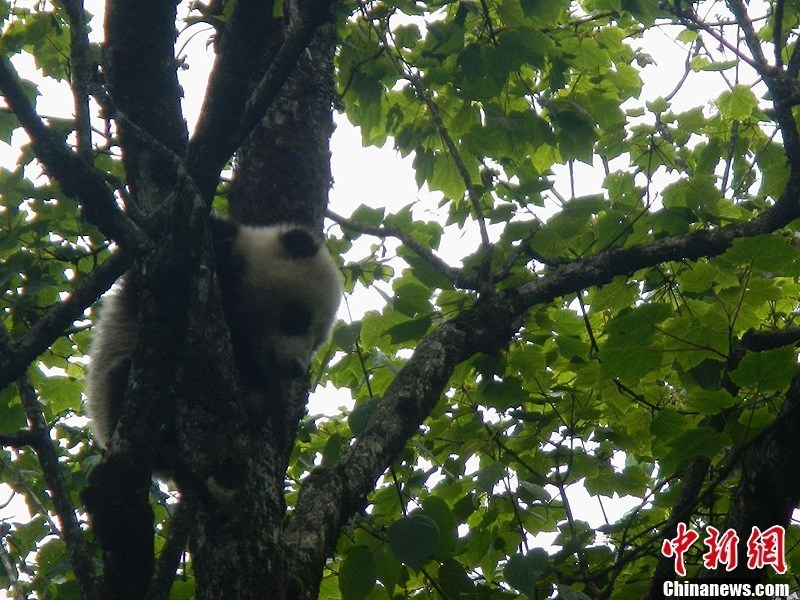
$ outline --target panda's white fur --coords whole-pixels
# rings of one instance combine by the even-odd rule
[[[342,285],[339,271],[320,236],[307,227],[293,224],[254,226],[240,225],[213,215],[210,222],[214,242],[215,266],[223,298],[223,308],[228,322],[238,375],[243,388],[260,398],[269,398],[281,380],[298,377],[306,372],[314,353],[329,337],[342,294]],[[99,322],[96,326],[86,384],[87,406],[96,440],[102,447],[108,444],[122,409],[132,353],[136,344],[136,292],[125,275],[104,301]]]
[[[88,412],[90,417],[95,438],[101,446],[105,446],[112,435],[124,398],[132,352],[137,340],[135,306],[126,306],[127,299],[119,289],[113,290],[103,301],[102,318],[96,323],[91,349],[92,358],[86,380],[85,390]]]

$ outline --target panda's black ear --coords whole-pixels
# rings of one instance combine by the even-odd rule
[[[295,258],[311,258],[317,254],[320,244],[310,231],[299,227],[285,231],[282,236],[282,242],[289,255]]]

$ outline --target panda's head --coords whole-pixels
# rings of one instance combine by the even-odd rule
[[[320,235],[308,228],[297,224],[282,224],[266,226],[239,226],[231,250],[241,278],[238,284],[241,297],[237,308],[238,318],[246,322],[239,324],[244,335],[251,338],[251,351],[272,361],[288,376],[297,376],[307,370],[314,352],[328,339],[342,295],[341,276]]]

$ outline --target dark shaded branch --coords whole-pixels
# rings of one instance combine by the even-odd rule
[[[156,565],[154,575],[144,600],[159,600],[167,598],[181,559],[186,547],[187,540],[195,519],[195,510],[185,499],[181,499],[169,521],[167,536]]]
[[[182,93],[177,76],[177,62],[174,56],[174,48],[177,32],[175,27],[176,3],[159,0],[119,0],[107,3],[105,22],[104,71],[112,101],[129,119],[176,153],[183,154],[188,136],[180,105]],[[144,184],[149,178],[158,179],[160,174],[147,162],[146,149],[129,143],[126,124],[120,123],[120,134],[123,147],[126,151],[126,165],[134,169],[127,173],[133,185]],[[166,181],[169,177],[169,172],[160,176]]]
[[[137,464],[135,470],[123,456],[106,457],[89,472],[88,483],[81,494],[85,507],[90,516],[92,532],[103,553],[103,598],[113,598],[117,600],[140,600],[149,586],[153,571],[153,514],[148,495],[152,484],[150,470],[143,464]]]
[[[60,524],[60,535],[66,546],[82,597],[91,600],[100,598],[96,583],[93,555],[80,527],[70,495],[53,442],[50,437],[49,428],[40,407],[36,391],[31,384],[27,374],[22,374],[16,382],[30,428],[29,432],[19,432],[29,439],[40,463]],[[0,327],[0,342],[6,345],[10,340],[10,336],[4,325]]]
[[[5,352],[0,352],[0,389],[11,383],[24,372],[28,365],[47,349],[73,322],[81,317],[86,309],[105,292],[130,265],[132,260],[129,254],[119,252],[112,255],[104,262],[90,273],[73,291],[69,297],[46,312],[29,330],[20,340],[10,343]]]
[[[209,202],[216,187],[216,178],[227,161],[264,118],[267,111],[280,94],[284,84],[295,69],[301,54],[305,51],[319,27],[331,21],[335,0],[312,0],[302,3],[302,9],[295,15],[290,15],[290,23],[283,43],[270,63],[265,73],[243,105],[243,112],[237,126],[226,129],[217,128],[217,136],[211,142],[210,133],[214,123],[210,122],[193,138],[189,146],[189,168],[193,176],[197,178],[204,196]]]
[[[773,41],[775,64],[779,67],[783,67],[783,60],[782,53],[784,48],[783,33],[783,27],[785,0],[777,0],[774,6],[773,25]]]
[[[678,523],[687,521],[697,504],[707,474],[711,463],[710,459],[704,456],[698,456],[689,461],[680,479],[680,487],[677,499],[670,512],[669,520],[661,532],[661,539],[671,539],[676,535]],[[662,587],[664,580],[675,576],[673,559],[665,556],[660,555],[655,569],[648,597],[654,600],[663,598],[663,591]]]
[[[795,43],[793,47],[789,62],[786,69],[786,74],[789,79],[796,79],[800,70],[800,44]]]
[[[259,124],[237,150],[233,179],[228,196],[230,215],[242,223],[267,224],[284,221],[299,222],[315,229],[322,229],[332,177],[330,167],[330,137],[334,129],[332,111],[335,90],[333,81],[336,38],[336,25],[332,22],[319,26],[307,49],[299,58],[295,69]]]
[[[760,40],[753,26],[752,20],[749,17],[746,6],[742,0],[728,0],[727,3],[737,22],[744,34],[745,41],[756,63],[755,68],[762,75],[770,69],[769,63],[764,55]],[[775,52],[779,52],[778,47]]]
[[[83,0],[65,0],[63,4],[69,17],[71,84],[73,94],[76,125],[76,145],[78,155],[87,162],[92,162],[92,134],[90,118],[89,97],[89,83],[93,72]]]
[[[14,113],[31,140],[35,154],[47,173],[56,180],[67,195],[76,197],[81,204],[85,217],[111,239],[130,252],[134,253],[146,251],[150,246],[149,240],[119,209],[113,192],[106,183],[104,175],[87,164],[71,151],[68,146],[52,133],[42,121],[21,87],[19,77],[7,57],[0,57],[0,90],[3,94],[9,107]]]
[[[607,284],[616,276],[630,274],[638,270],[673,260],[695,260],[702,257],[716,256],[728,249],[735,239],[769,233],[781,228],[799,216],[798,199],[800,195],[800,168],[793,165],[792,172],[783,195],[777,203],[749,222],[695,232],[682,236],[673,236],[645,245],[611,248],[589,257],[559,267],[554,273],[521,286],[510,298],[518,314],[530,307],[591,286]]]
[[[39,405],[38,397],[26,374],[19,378],[18,386],[27,417],[32,429],[40,438],[40,442],[33,446],[42,468],[60,524],[61,535],[70,556],[70,561],[83,597],[89,600],[100,597],[96,582],[93,553],[90,549],[79,523],[53,442],[49,435],[49,429]]]
[[[800,376],[795,376],[786,397],[786,401],[780,412],[769,427],[747,443],[741,457],[741,478],[724,527],[736,530],[741,540],[747,540],[754,525],[763,531],[775,525],[788,528],[794,508],[800,500],[800,468],[796,458],[800,452]],[[738,567],[732,572],[709,571],[705,574],[712,579],[725,576],[753,580],[762,580],[765,574],[764,569],[751,569],[747,567],[746,544],[741,542],[738,547],[739,554]],[[739,464],[739,456],[732,464]]]
[[[200,117],[188,148],[188,159],[192,167],[192,173],[206,197],[210,197],[216,189],[219,173],[241,140],[235,139],[240,117],[255,84],[263,75],[267,65],[273,60],[283,38],[282,21],[273,17],[274,0],[243,0],[236,3],[217,45],[217,54]]]
[[[0,445],[16,448],[21,448],[27,446],[33,447],[40,442],[40,437],[37,433],[30,430],[21,430],[12,434],[0,434]]]
[[[299,12],[291,18],[285,40],[262,79],[258,82],[246,103],[238,132],[241,140],[245,139],[259,123],[281,91],[283,85],[294,70],[301,54],[307,48],[318,28],[332,20],[332,11],[336,0],[307,0],[299,3]]]
[[[671,511],[669,521],[662,531],[662,538],[673,538],[676,534],[678,523],[688,521],[697,505],[711,496],[721,483],[727,479],[733,469],[740,468],[742,457],[765,445],[765,440],[779,432],[785,425],[782,421],[797,411],[797,406],[791,411],[784,410],[769,426],[737,447],[716,469],[716,476],[703,492],[702,487],[711,465],[710,458],[703,456],[698,456],[691,460],[681,478],[681,486],[677,500]],[[800,342],[800,327],[788,327],[782,330],[760,331],[750,330],[743,337],[738,347],[729,358],[726,373],[735,370],[742,358],[745,350],[757,352],[764,351]],[[655,599],[664,597],[660,586],[664,580],[674,576],[673,561],[667,557],[660,556],[648,597]],[[701,425],[711,426],[715,431],[722,431],[726,421],[725,412],[704,418]],[[791,392],[787,397],[787,405],[791,404]],[[738,391],[734,389],[729,392],[735,396]],[[773,524],[781,522],[777,515]]]
[[[769,350],[792,344],[793,345],[800,343],[800,326],[792,326],[781,329],[773,330],[749,330],[743,335],[740,343],[740,347],[746,350],[757,352]]]

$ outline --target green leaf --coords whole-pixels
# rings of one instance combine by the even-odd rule
[[[328,439],[322,451],[322,458],[323,464],[329,465],[336,462],[343,452],[345,448],[345,439],[338,433],[333,433]]]
[[[724,409],[729,408],[735,404],[736,400],[725,390],[720,389],[716,391],[700,390],[691,390],[686,400],[687,408],[692,411],[696,411],[705,415],[711,415],[721,413]]]
[[[470,44],[459,54],[458,61],[459,70],[456,76],[456,84],[466,98],[477,100],[489,100],[499,93],[506,81],[507,71],[504,65],[495,64],[497,56],[493,49],[482,45]]]
[[[438,535],[438,541],[434,553],[434,557],[441,561],[452,558],[455,550],[458,537],[457,528],[458,522],[450,508],[443,499],[435,496],[428,496],[422,503],[423,511],[424,515],[433,519],[437,525]]]
[[[389,544],[396,557],[415,571],[428,559],[432,557],[437,547],[439,539],[439,532],[437,524],[432,518],[420,513],[416,513],[395,521],[389,528],[387,534]]]
[[[40,387],[40,391],[42,398],[48,405],[50,409],[53,413],[58,414],[71,410],[77,412],[81,404],[81,393],[83,389],[83,383],[79,380],[69,377],[62,377],[51,375],[43,381]]]
[[[717,104],[723,117],[729,118],[741,121],[748,119],[751,116],[758,105],[758,101],[749,86],[746,86],[738,84],[734,86],[733,90],[722,93],[717,100]]]
[[[389,546],[385,544],[382,544],[373,552],[372,557],[376,567],[377,578],[383,585],[388,594],[391,596],[397,584],[401,573],[402,565],[397,559]]]
[[[404,278],[397,281],[394,286],[395,295],[394,300],[394,308],[398,311],[410,317],[414,317],[420,315],[428,315],[431,311],[430,299],[432,294],[431,289],[424,285],[410,278]]]
[[[381,208],[376,208],[362,204],[354,210],[351,216],[352,220],[360,224],[367,226],[378,226],[382,224],[385,216],[385,209]]]
[[[390,337],[393,344],[401,344],[421,339],[424,334],[429,330],[432,323],[432,317],[424,317],[422,318],[406,320],[398,324],[388,328],[386,332]]]
[[[713,428],[700,426],[684,432],[668,443],[669,452],[661,460],[662,467],[668,472],[672,472],[682,467],[689,461],[699,456],[703,456],[713,460],[723,449],[730,446],[731,442],[730,436],[716,432]]]
[[[668,305],[655,303],[624,310],[607,326],[608,339],[601,349],[600,355],[602,372],[611,377],[620,377],[625,379],[636,380],[660,366],[664,359],[663,354],[652,347],[656,325],[669,317],[672,311]]]
[[[547,104],[551,120],[554,126],[560,152],[564,160],[577,159],[591,165],[594,144],[598,137],[594,119],[589,112],[573,100],[567,99],[557,99]]]
[[[800,276],[800,250],[789,244],[782,236],[766,234],[757,236],[744,238],[735,240],[731,248],[723,255],[723,259],[737,265],[751,265],[755,268],[767,272],[790,276]]]
[[[760,352],[751,352],[745,355],[736,369],[730,375],[732,380],[739,386],[745,388],[758,387],[759,391],[768,391],[786,389],[798,370],[796,352],[792,346],[785,346],[777,349]]]
[[[569,0],[521,0],[520,5],[525,16],[534,18],[534,20],[549,24],[555,22],[558,17],[565,11],[569,4]]]
[[[377,576],[377,572],[370,548],[362,545],[358,545],[350,549],[343,561],[339,571],[338,583],[343,600],[363,600],[374,589]]]
[[[590,597],[578,590],[570,586],[563,584],[558,584],[557,587],[558,594],[555,598],[562,600],[590,600]]]
[[[502,410],[509,408],[523,405],[529,395],[523,388],[519,380],[515,378],[507,378],[502,381],[490,381],[481,385],[479,389],[482,401],[488,406]]]
[[[352,411],[348,416],[347,420],[349,428],[355,436],[361,435],[370,417],[380,402],[380,397],[372,397],[357,403]]]
[[[193,600],[195,597],[195,588],[194,581],[188,581],[177,578],[171,585],[169,599],[172,600]]]
[[[503,573],[509,585],[521,592],[531,597],[535,597],[535,584],[548,567],[550,559],[546,551],[540,548],[536,548],[525,554],[516,554],[510,557],[504,568]]]

